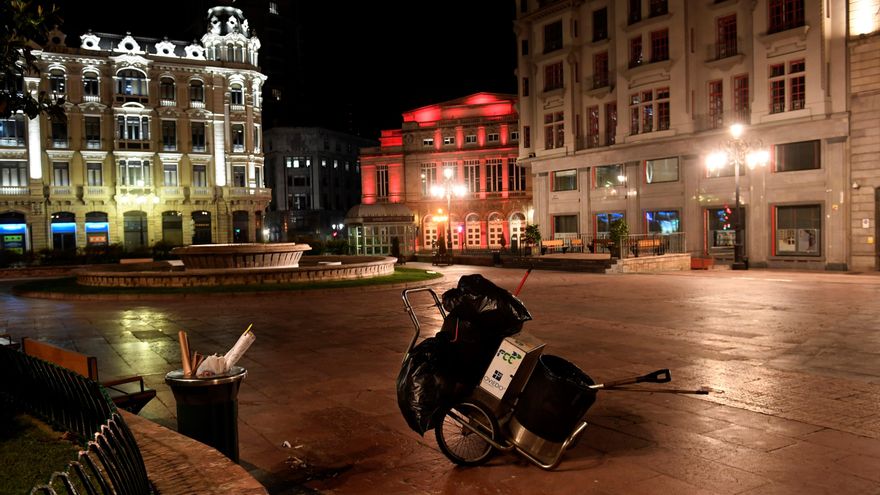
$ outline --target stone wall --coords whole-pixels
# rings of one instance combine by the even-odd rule
[[[607,273],[650,273],[670,271],[685,271],[691,269],[691,254],[668,254],[660,256],[654,256],[620,259],[617,263],[607,270]]]

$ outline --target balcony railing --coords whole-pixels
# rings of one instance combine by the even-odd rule
[[[191,100],[190,103],[190,107],[193,108],[198,108],[200,109],[205,108],[205,102],[203,101],[197,101]]]
[[[176,100],[170,99],[160,99],[160,105],[163,107],[172,107],[176,106]]]
[[[592,83],[592,88],[597,89],[607,87],[610,85],[610,74],[607,72],[603,73],[595,74],[594,73]]]
[[[90,185],[84,187],[84,196],[89,197],[109,197],[111,194],[111,188],[106,186],[94,186]]]
[[[28,186],[0,186],[0,195],[5,196],[30,196],[30,190]]]
[[[151,148],[151,140],[117,140],[116,145],[117,149],[121,149],[142,150],[147,150]]]
[[[245,187],[232,187],[230,190],[230,195],[235,197],[236,196],[269,196],[271,193],[271,189],[267,188]]]
[[[205,186],[195,186],[190,188],[190,195],[193,197],[211,197],[213,194],[213,188]]]
[[[115,94],[115,101],[122,103],[133,102],[145,104],[149,102],[149,95],[131,95]]]
[[[245,111],[245,105],[239,104],[231,104],[230,107],[230,111],[235,112],[241,112]]]
[[[101,149],[103,148],[102,141],[101,139],[88,139],[88,137],[85,141],[85,148],[88,149],[95,149],[93,150]]]
[[[63,138],[54,138],[54,137],[50,139],[50,147],[58,149],[65,149],[69,147],[69,139],[65,137]]]
[[[730,41],[722,43],[715,44],[715,60],[719,60],[725,58],[733,56],[738,54],[738,49],[736,39]]]
[[[99,102],[100,100],[100,96],[98,95],[84,95],[83,97],[83,101],[86,102]]]
[[[179,197],[183,196],[183,189],[179,186],[163,186],[161,189],[161,195],[164,197]]]
[[[66,185],[68,186],[50,186],[50,196],[54,197],[65,196],[73,196],[75,190],[72,186]]]
[[[9,147],[25,147],[25,141],[24,137],[0,137],[0,146]]]
[[[177,149],[177,144],[175,143],[163,143],[162,147],[163,151],[176,151]]]
[[[198,145],[193,143],[192,147],[192,151],[195,152],[204,152],[207,150],[207,146],[204,144]]]
[[[242,144],[233,144],[232,149],[233,152],[244,152],[245,150],[245,146]]]

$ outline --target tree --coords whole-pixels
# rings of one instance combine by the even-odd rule
[[[505,236],[503,232],[500,235],[499,240],[499,244],[501,248],[501,250],[504,250],[507,244],[507,241]]]
[[[618,257],[621,258],[624,240],[629,236],[629,232],[628,225],[624,219],[617,219],[611,223],[609,231],[609,236],[614,244],[614,250],[617,251]]]
[[[531,224],[526,226],[525,230],[522,236],[523,241],[531,245],[536,245],[540,244],[542,237],[539,228],[537,224]]]
[[[34,118],[42,112],[56,119],[64,119],[64,98],[52,98],[42,90],[35,99],[24,87],[24,76],[39,74],[36,58],[32,52],[47,41],[51,29],[62,21],[54,5],[46,9],[38,1],[24,0],[2,0],[0,4],[0,68],[0,118],[8,118],[19,110],[30,118]]]

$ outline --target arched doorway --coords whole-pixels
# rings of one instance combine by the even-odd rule
[[[129,211],[124,213],[124,249],[129,252],[148,247],[148,231],[147,216],[145,212],[139,211]]]
[[[466,245],[468,249],[479,249],[481,246],[481,229],[479,217],[475,212],[467,215],[465,224],[466,238]]]
[[[52,246],[54,250],[67,251],[76,251],[76,223],[75,214],[70,212],[58,212],[51,215]]]
[[[428,216],[424,217],[422,230],[423,236],[423,245],[425,249],[433,250],[435,247],[438,240],[438,226],[433,216]]]
[[[192,213],[193,229],[193,233],[192,244],[212,244],[212,233],[211,216],[210,212],[204,211],[196,211]]]
[[[248,242],[248,211],[233,211],[233,243],[244,243]]]
[[[0,213],[0,250],[6,250],[14,252],[18,254],[23,254],[27,248],[28,235],[25,215],[17,212],[10,211],[8,212]]]
[[[182,213],[175,211],[167,211],[162,213],[162,226],[163,240],[164,242],[173,246],[183,246]]]
[[[489,215],[488,224],[488,244],[490,249],[497,249],[501,248],[501,238],[503,235],[503,221],[502,216],[498,213],[493,213]]]
[[[522,243],[522,238],[526,225],[524,213],[516,212],[509,217],[510,246],[512,250],[517,250]]]

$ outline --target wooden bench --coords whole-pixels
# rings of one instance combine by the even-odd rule
[[[630,249],[634,256],[638,257],[641,252],[650,252],[656,255],[662,255],[664,251],[663,239],[659,237],[652,237],[654,238],[640,239],[631,242]]]
[[[101,384],[107,391],[109,396],[118,407],[136,414],[151,400],[156,396],[156,391],[145,387],[143,377],[135,376],[104,382],[98,382],[97,358],[25,337],[21,339],[21,348],[25,354],[39,358],[75,372]]]
[[[591,241],[590,248],[591,253],[599,253],[601,248],[603,252],[610,251],[613,245],[613,241],[608,238],[596,238]]]
[[[552,240],[541,240],[541,253],[544,254],[548,252],[556,252],[560,251],[564,253],[567,249],[564,245],[564,239],[554,239]]]
[[[569,250],[573,252],[583,252],[583,240],[579,238],[571,238],[569,245]]]

